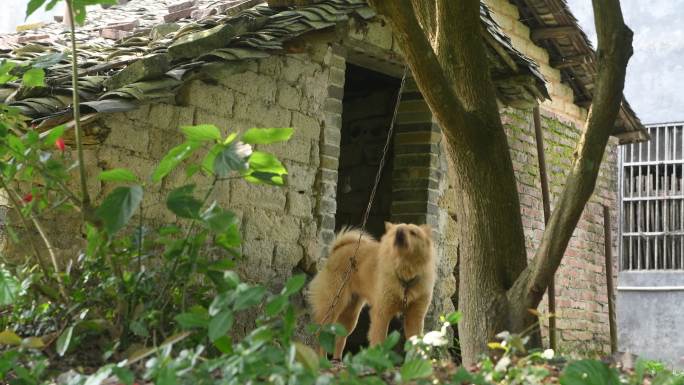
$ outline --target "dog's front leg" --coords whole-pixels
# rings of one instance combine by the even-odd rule
[[[404,312],[404,331],[407,341],[411,336],[422,335],[424,326],[424,319],[428,309],[430,301],[425,298],[420,298],[409,304],[408,308]]]
[[[387,309],[380,306],[375,306],[371,308],[370,321],[370,329],[368,338],[371,346],[381,343],[386,339],[390,322],[393,316],[393,314]]]

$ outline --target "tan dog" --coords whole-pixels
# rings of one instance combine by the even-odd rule
[[[425,314],[431,302],[435,280],[435,264],[433,253],[431,229],[428,225],[396,224],[385,222],[386,231],[379,242],[369,235],[358,230],[343,229],[336,237],[327,263],[310,284],[308,294],[310,304],[312,308],[314,321],[320,324],[341,323],[350,334],[356,326],[360,312],[366,303],[370,305],[370,320],[369,341],[371,346],[386,340],[390,320],[401,312],[404,316],[404,330],[406,338],[422,334]],[[334,299],[342,284],[351,259],[356,249],[360,234],[361,240],[357,254],[357,263],[348,283],[343,288],[339,299],[332,309]],[[346,336],[337,339],[333,357],[340,360],[346,341]]]

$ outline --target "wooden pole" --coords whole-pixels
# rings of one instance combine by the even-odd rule
[[[541,124],[541,120],[539,107],[537,105],[533,110],[533,116],[537,149],[542,197],[543,202],[544,220],[545,225],[547,225],[551,214],[549,189],[545,158],[543,134]],[[548,296],[548,307],[550,315],[549,322],[549,345],[552,350],[557,350],[556,306],[555,301],[555,278],[550,281],[547,292]]]
[[[605,263],[605,270],[608,296],[609,328],[611,353],[614,354],[617,352],[617,332],[616,317],[614,303],[614,284],[613,275],[612,236],[610,213],[609,207],[605,205],[603,206],[604,226]]]

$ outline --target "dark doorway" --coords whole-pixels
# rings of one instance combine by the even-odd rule
[[[359,66],[347,64],[343,106],[341,143],[337,195],[336,231],[345,226],[360,226],[371,192],[386,141],[400,85],[400,80]],[[390,145],[380,182],[370,213],[366,228],[369,233],[378,238],[384,233],[384,221],[389,221],[391,217],[393,152]],[[368,308],[361,313],[357,328],[348,339],[346,351],[356,352],[362,347],[367,346],[367,335],[369,323]],[[391,330],[398,329],[401,324],[396,320],[390,325]]]

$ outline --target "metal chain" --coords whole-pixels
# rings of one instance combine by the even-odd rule
[[[394,128],[403,90],[408,72],[408,67],[405,66],[400,86],[398,92],[391,122],[389,128],[386,142],[384,146],[382,156],[377,170],[373,187],[362,220],[361,228],[354,252],[350,260],[349,266],[346,270],[342,283],[338,289],[334,298],[327,311],[325,316],[321,322],[321,325],[325,324],[331,316],[333,310],[339,301],[344,288],[350,280],[352,272],[356,270],[357,264],[357,255],[366,226],[372,205],[374,201],[377,190],[382,174],[383,169],[385,164],[386,158],[393,135]]]

